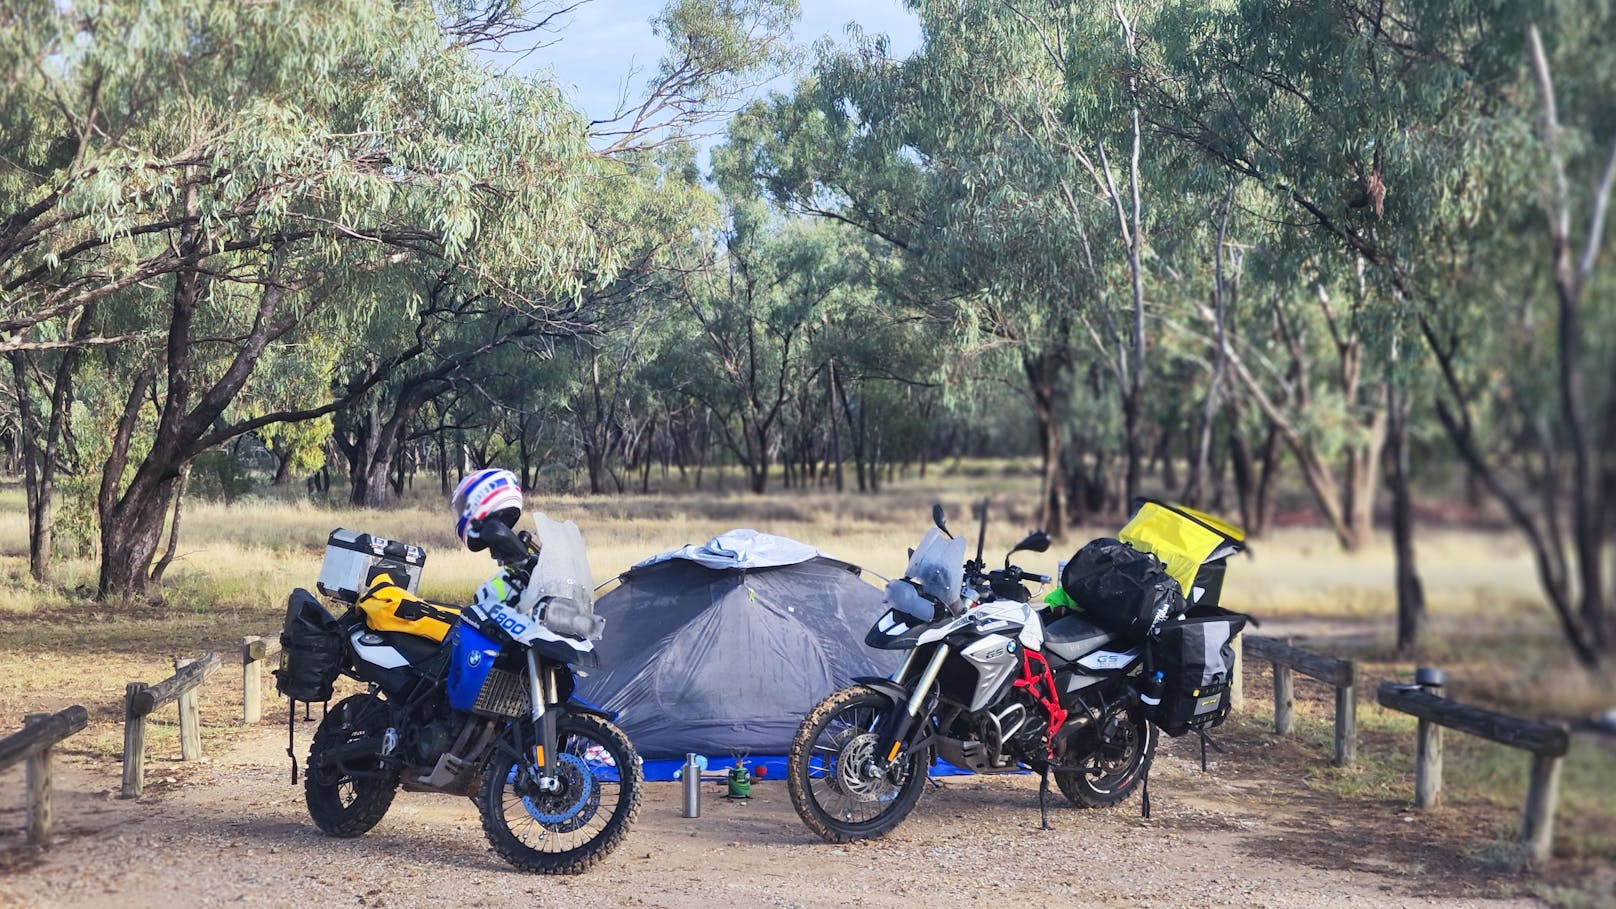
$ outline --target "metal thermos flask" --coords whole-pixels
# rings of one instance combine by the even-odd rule
[[[687,818],[696,818],[700,816],[700,770],[697,763],[697,753],[687,753],[686,758],[682,771],[682,805],[681,816]]]

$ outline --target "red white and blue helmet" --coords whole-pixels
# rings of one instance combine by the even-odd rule
[[[523,502],[519,479],[509,470],[491,468],[469,474],[460,481],[451,498],[451,508],[455,516],[455,533],[473,552],[486,547],[478,538],[474,524],[490,517],[496,517],[509,527],[513,527],[521,517]]]

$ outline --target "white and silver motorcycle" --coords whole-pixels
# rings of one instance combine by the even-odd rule
[[[809,713],[793,739],[787,783],[794,807],[807,826],[827,841],[842,842],[878,837],[896,827],[919,802],[934,755],[963,770],[985,775],[1029,769],[1044,775],[1039,804],[1045,807],[1050,774],[1068,800],[1079,807],[1109,807],[1127,798],[1147,776],[1157,739],[1139,696],[1142,668],[1141,649],[1073,614],[1047,623],[1024,582],[1050,583],[1050,578],[1012,566],[1009,558],[1019,551],[1046,552],[1050,539],[1038,530],[1012,548],[1002,568],[985,570],[980,535],[976,559],[964,561],[966,541],[949,534],[940,505],[933,508],[934,525],[912,552],[904,577],[887,585],[886,611],[866,637],[868,647],[908,651],[902,666],[889,678],[863,678],[829,696]]]

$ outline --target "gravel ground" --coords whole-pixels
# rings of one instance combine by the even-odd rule
[[[306,818],[299,787],[290,786],[284,739],[264,726],[203,764],[149,761],[147,795],[137,802],[116,799],[117,763],[61,761],[55,796],[59,841],[45,852],[22,845],[21,768],[0,774],[0,907],[349,906],[367,907],[557,905],[576,907],[895,907],[987,900],[1031,906],[1230,907],[1536,906],[1522,878],[1480,870],[1447,831],[1431,829],[1399,808],[1346,803],[1282,781],[1236,777],[1216,761],[1204,777],[1183,741],[1161,753],[1152,776],[1153,819],[1142,820],[1137,799],[1109,811],[1081,811],[1053,798],[1052,831],[1038,831],[1036,778],[952,777],[926,793],[912,817],[883,840],[848,846],[824,845],[796,819],[782,782],[759,782],[750,802],[730,802],[710,783],[699,820],[679,818],[677,783],[649,783],[638,823],[621,848],[594,871],[575,878],[546,878],[513,872],[487,847],[472,803],[463,798],[403,793],[377,829],[354,841],[326,838]]]

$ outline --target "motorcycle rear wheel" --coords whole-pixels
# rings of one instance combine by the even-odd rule
[[[1100,771],[1096,774],[1082,771],[1055,771],[1053,775],[1060,791],[1073,805],[1083,808],[1100,808],[1114,806],[1127,799],[1140,785],[1148,774],[1156,746],[1156,729],[1135,708],[1122,716],[1117,736],[1111,741],[1101,742],[1095,732],[1084,732],[1081,741],[1090,746],[1076,763],[1095,763]]]
[[[500,857],[523,871],[554,875],[582,873],[618,847],[635,820],[641,799],[643,774],[638,756],[626,736],[612,724],[594,715],[568,713],[557,721],[557,789],[542,791],[532,776],[528,764],[503,751],[496,753],[486,769],[479,807],[486,837]]]
[[[370,694],[347,697],[329,710],[320,724],[311,744],[305,778],[305,801],[312,820],[326,834],[342,838],[357,837],[373,828],[387,812],[395,795],[399,780],[399,770],[380,761],[345,761],[348,770],[374,775],[358,776],[337,767],[325,767],[327,752],[367,735],[380,736],[386,727],[386,707]]]
[[[889,698],[863,686],[854,686],[832,693],[807,715],[794,738],[788,761],[788,793],[797,812],[807,826],[827,842],[843,843],[880,837],[898,825],[915,807],[924,789],[929,761],[926,749],[904,755],[884,773],[870,774],[876,735],[896,708]]]

